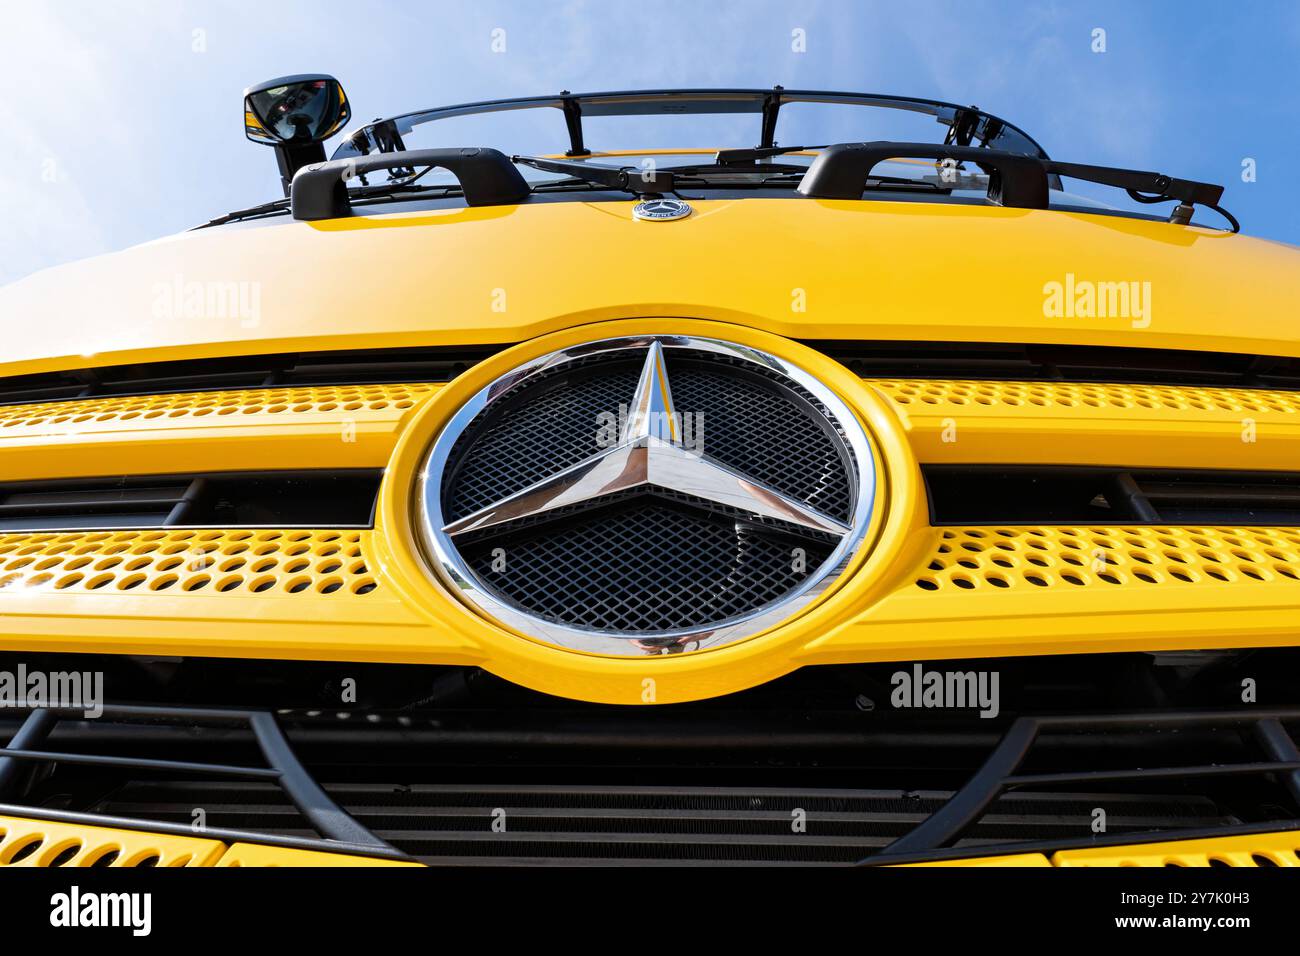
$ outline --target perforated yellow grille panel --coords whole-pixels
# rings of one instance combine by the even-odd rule
[[[912,866],[1007,867],[1283,867],[1300,867],[1300,831],[1120,846],[1062,850],[1048,857],[1042,854],[1024,854],[954,860],[938,863],[911,864]]]
[[[0,428],[5,432],[58,426],[66,430],[94,429],[106,423],[155,422],[159,419],[197,419],[234,416],[289,416],[307,414],[361,415],[367,413],[408,410],[437,387],[429,383],[405,384],[270,388],[101,398],[22,405],[0,406]]]
[[[84,594],[88,592],[175,593],[248,593],[317,596],[370,594],[378,586],[364,556],[363,532],[318,530],[159,530],[155,531],[0,533],[0,611],[5,593],[39,590]]]
[[[893,400],[905,406],[1051,409],[1056,410],[1080,408],[1142,412],[1157,410],[1188,412],[1259,413],[1300,414],[1300,393],[1280,391],[1186,387],[1182,386],[1021,381],[916,380],[872,379],[870,383],[885,391]]]
[[[386,465],[404,421],[440,386],[418,382],[411,384],[278,388],[100,398],[26,405],[0,406],[0,481],[129,474],[133,475],[298,468],[308,463],[324,468],[379,467]]]
[[[226,848],[222,842],[209,839],[0,816],[0,866],[55,867],[202,867],[214,865]]]
[[[1265,583],[1293,587],[1300,585],[1300,532],[1288,529],[1125,527],[996,527],[945,529],[915,585],[922,590],[940,592],[984,590],[1181,586],[1195,584]]]
[[[237,843],[230,846],[215,865],[221,867],[421,867],[419,863],[272,846],[246,843]]]
[[[1125,847],[1106,847],[1060,851],[1052,856],[1054,866],[1085,867],[1117,866],[1132,867],[1300,867],[1300,833],[1290,832],[1137,845]]]
[[[43,867],[327,867],[420,866],[415,863],[334,853],[243,843],[227,844],[219,840],[124,829],[0,816],[0,866]]]
[[[1300,393],[1283,391],[1058,382],[872,379],[867,382],[892,400],[909,424],[909,441],[921,463],[970,463],[1088,465],[1122,465],[1133,468],[1186,468],[1235,467],[1258,470],[1292,470],[1300,459]]]

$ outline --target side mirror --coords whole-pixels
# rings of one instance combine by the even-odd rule
[[[339,81],[325,74],[305,74],[281,77],[249,87],[244,94],[245,133],[248,139],[254,142],[275,147],[284,190],[287,196],[294,173],[301,167],[326,160],[323,142],[343,128],[351,117],[350,105]]]

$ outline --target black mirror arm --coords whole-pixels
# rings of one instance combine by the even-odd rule
[[[302,144],[278,143],[274,147],[284,193],[286,197],[290,196],[292,181],[297,171],[308,165],[323,162],[325,158],[325,150],[323,144],[309,142]]]

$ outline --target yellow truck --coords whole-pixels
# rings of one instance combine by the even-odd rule
[[[0,865],[711,864],[1300,865],[1300,333],[1300,256],[1293,247],[1240,235],[1218,185],[1051,158],[1027,132],[979,108],[899,96],[788,89],[650,90],[545,96],[438,107],[348,128],[352,104],[332,76],[299,74],[249,88],[243,109],[248,138],[274,148],[285,195],[162,240],[35,274],[0,291],[0,697]],[[704,148],[615,148],[598,133],[629,122],[661,144],[685,121],[716,124],[719,140]],[[855,138],[782,139],[783,120],[806,108],[833,109]],[[506,123],[525,117],[554,136],[458,140],[456,120]]]

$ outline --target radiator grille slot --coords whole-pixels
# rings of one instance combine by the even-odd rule
[[[185,499],[193,480],[188,478],[155,478],[151,479],[123,479],[104,481],[50,482],[9,484],[0,489],[0,530],[55,529],[86,527],[139,527],[164,526]]]
[[[937,525],[1052,524],[1096,523],[1121,524],[1300,526],[1300,473],[1164,469],[1128,470],[1111,468],[980,465],[927,465],[922,468],[928,489],[932,523]]]
[[[914,341],[821,341],[804,342],[842,363],[861,376],[873,378],[1005,379],[1150,384],[1180,384],[1213,387],[1300,389],[1300,359],[1293,357],[1165,349],[1104,346]]]
[[[863,341],[806,341],[865,377],[899,377],[1017,379],[1144,383],[1174,383],[1198,386],[1300,389],[1300,361],[1294,357],[1145,348],[957,342]],[[235,389],[283,386],[366,384],[411,381],[446,382],[501,348],[486,345],[449,348],[399,349],[297,353],[175,361],[79,369],[0,378],[0,404],[59,401],[99,395],[140,395],[213,389]]]
[[[419,381],[445,383],[498,350],[498,346],[468,346],[452,348],[395,349],[345,352],[288,353],[146,363],[0,377],[0,404],[65,401],[100,396],[150,396],[164,393],[278,387],[365,385]]]
[[[326,783],[324,788],[350,815],[374,834],[422,862],[446,865],[666,863],[747,864],[849,864],[875,853],[940,808],[952,792],[932,791],[677,787],[645,787],[481,784],[441,785]],[[1078,837],[1100,800],[1108,809],[1108,827],[1111,833],[1140,832],[1164,826],[1193,827],[1225,826],[1235,822],[1204,797],[1160,795],[1054,793],[1005,795],[958,846],[983,846],[1010,840],[1035,842]],[[273,786],[254,783],[220,784],[164,781],[127,785],[101,811],[184,824],[195,806],[204,806],[210,826],[306,835],[295,823],[296,811],[280,799]],[[791,827],[797,818],[806,830]]]
[[[252,527],[310,525],[321,527],[368,527],[381,474],[378,470],[352,469],[291,472],[252,472],[197,475],[137,476],[0,483],[0,531],[142,528],[193,526]]]

